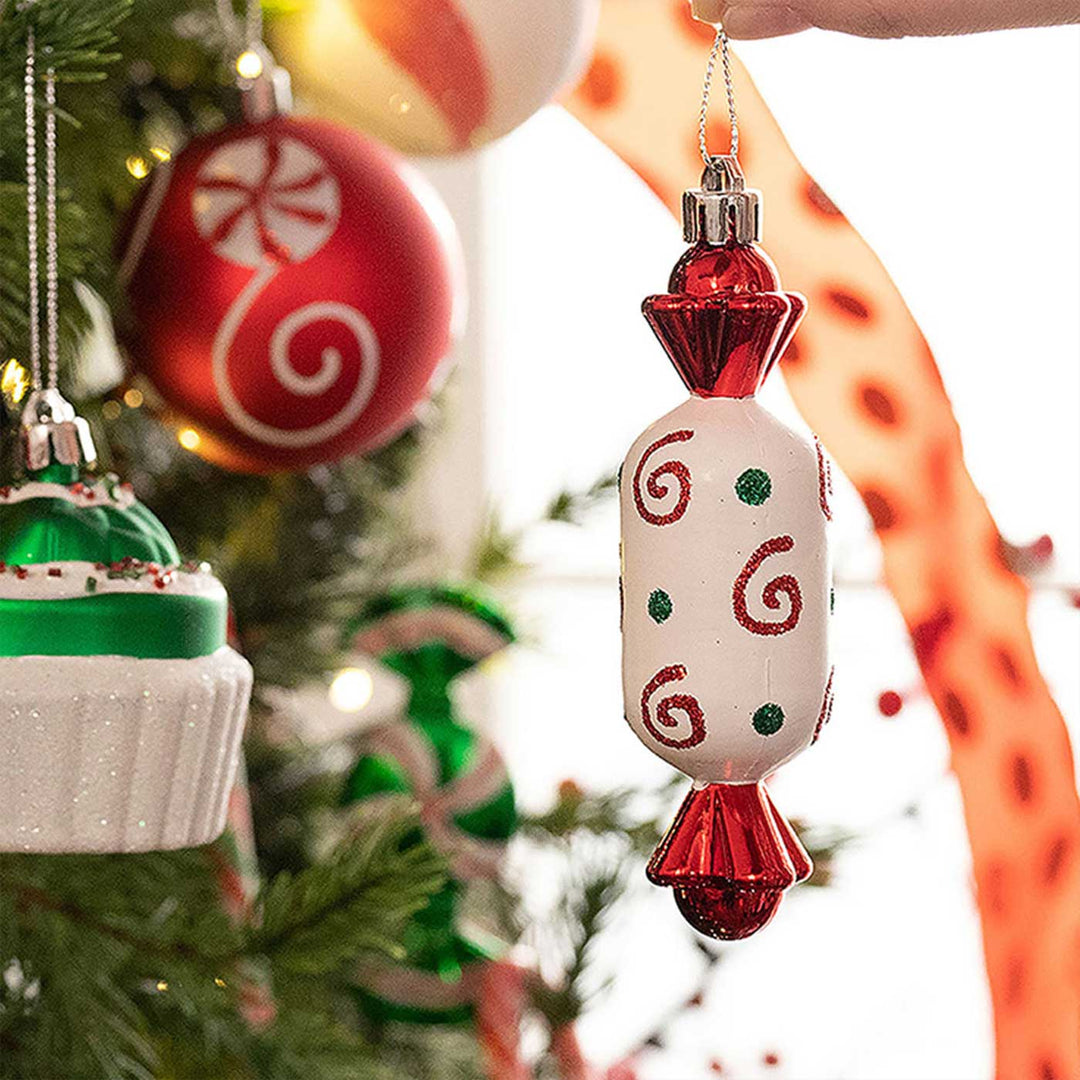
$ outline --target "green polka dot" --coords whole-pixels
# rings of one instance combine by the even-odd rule
[[[754,729],[761,735],[768,736],[775,734],[782,728],[784,721],[784,714],[782,709],[779,705],[772,703],[766,703],[758,708],[753,715],[752,721]]]
[[[650,616],[657,624],[661,624],[669,618],[673,610],[673,604],[669,595],[663,589],[656,589],[650,595],[648,600],[647,609]]]
[[[735,490],[738,497],[741,501],[749,505],[758,506],[764,503],[770,496],[772,492],[772,486],[770,477],[764,470],[753,468],[744,471],[738,478],[735,484]]]

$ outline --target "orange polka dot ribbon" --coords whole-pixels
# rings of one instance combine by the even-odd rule
[[[1005,1080],[1063,1080],[1080,1075],[1080,813],[1068,733],[1038,668],[1027,623],[1027,588],[1006,562],[1007,549],[963,462],[960,435],[932,353],[902,298],[872,250],[799,163],[747,73],[736,60],[734,74],[740,113],[741,163],[753,186],[763,190],[767,207],[768,247],[787,285],[809,298],[808,317],[781,362],[793,399],[860,493],[882,545],[886,581],[905,619],[926,685],[945,725],[964,802],[995,1022],[997,1075]],[[682,190],[696,182],[700,171],[696,126],[701,67],[713,30],[692,20],[686,0],[604,0],[594,62],[567,104],[571,112],[624,159],[677,215]],[[896,887],[933,889],[916,865]],[[727,145],[727,121],[711,120],[710,145]]]

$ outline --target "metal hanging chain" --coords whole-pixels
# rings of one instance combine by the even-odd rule
[[[226,37],[235,48],[245,48],[262,43],[263,23],[261,0],[247,0],[243,22],[238,17],[233,6],[233,0],[216,0],[218,17]]]
[[[706,166],[711,165],[711,157],[707,148],[706,136],[707,116],[714,72],[718,55],[720,56],[725,87],[730,125],[730,145],[729,154],[734,157],[738,156],[739,134],[728,37],[722,24],[718,24],[713,44],[707,61],[699,120],[699,148],[702,159]]]
[[[41,388],[39,317],[37,187],[35,84],[35,34],[31,28],[28,32],[24,90],[27,205],[29,358],[31,371],[32,388],[36,390]]]
[[[56,125],[56,92],[55,69],[49,68],[46,73],[45,160],[46,192],[46,346],[48,365],[46,388],[56,389],[58,382],[59,350],[58,234],[57,224]]]
[[[263,20],[261,0],[248,0],[246,12],[247,45],[262,43],[263,31]]]

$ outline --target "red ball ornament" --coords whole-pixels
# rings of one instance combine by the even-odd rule
[[[315,119],[280,116],[233,127],[193,140],[173,161],[159,168],[133,209],[124,234],[122,272],[137,327],[127,342],[135,364],[151,380],[177,418],[197,429],[201,456],[237,471],[260,473],[300,469],[380,446],[408,425],[449,349],[460,304],[460,255],[450,216],[429,186],[390,152],[350,130]]]

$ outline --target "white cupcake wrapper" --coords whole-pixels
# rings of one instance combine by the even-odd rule
[[[166,850],[206,844],[224,829],[229,792],[234,781],[252,681],[250,664],[225,646],[210,656],[188,659],[140,659],[120,656],[0,658],[0,850],[57,853]]]

